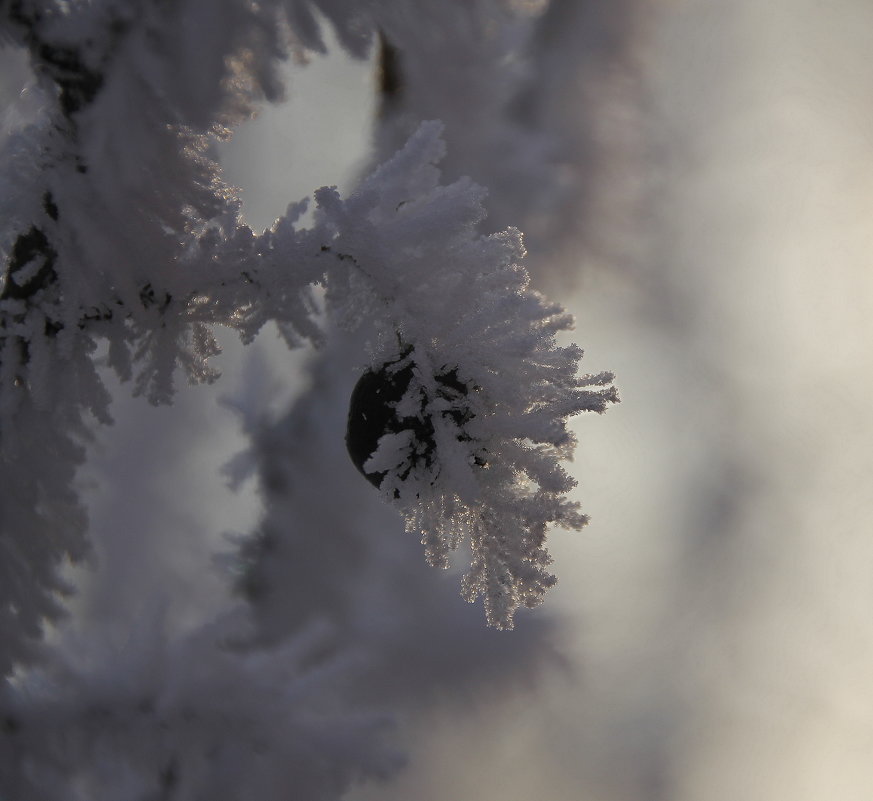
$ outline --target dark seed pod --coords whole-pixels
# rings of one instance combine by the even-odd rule
[[[395,406],[405,396],[413,377],[413,363],[398,369],[396,365],[411,352],[408,348],[398,359],[386,362],[378,369],[367,370],[358,381],[351,395],[346,436],[346,445],[352,461],[365,478],[378,488],[386,475],[385,471],[367,473],[363,466],[377,449],[379,440],[385,434],[411,431],[413,435],[413,446],[410,450],[409,465],[400,477],[404,481],[414,467],[422,466],[429,467],[433,464],[436,446],[434,425],[430,415],[426,413],[429,399],[422,393],[419,415],[400,417]],[[451,402],[468,395],[469,387],[458,379],[457,368],[435,375],[439,386],[438,395]],[[472,419],[473,413],[468,409],[454,409],[444,412],[461,430],[457,440],[467,442],[472,439],[463,431],[463,426]],[[485,466],[485,459],[476,455],[475,464]]]
[[[368,370],[362,374],[351,394],[346,436],[346,446],[352,461],[358,470],[378,489],[386,472],[367,473],[363,466],[376,450],[379,439],[385,434],[402,430],[394,405],[402,399],[413,376],[411,364],[399,370],[392,370],[393,362],[385,362],[379,370]]]

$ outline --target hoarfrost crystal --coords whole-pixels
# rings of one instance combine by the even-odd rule
[[[565,425],[569,416],[584,411],[602,411],[618,398],[609,373],[577,376],[580,348],[557,346],[554,335],[573,326],[571,316],[530,288],[526,271],[517,263],[525,256],[520,232],[513,229],[489,236],[480,235],[482,189],[465,179],[442,187],[435,164],[443,154],[439,123],[425,123],[395,157],[378,170],[345,202],[329,188],[319,191],[320,225],[331,237],[325,252],[335,257],[326,274],[331,305],[339,310],[355,306],[350,293],[371,292],[371,315],[382,335],[379,365],[363,375],[353,396],[347,439],[356,466],[405,514],[408,530],[420,533],[430,563],[442,567],[463,538],[469,541],[474,561],[463,582],[463,595],[471,602],[483,595],[489,625],[511,629],[516,608],[537,606],[555,579],[546,569],[551,560],[544,546],[548,523],[579,529],[587,520],[566,496],[575,484],[558,462],[571,456],[575,440]],[[347,276],[351,264],[358,281]]]

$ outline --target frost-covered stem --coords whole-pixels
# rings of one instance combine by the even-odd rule
[[[312,42],[304,20],[281,4],[226,2],[214,20],[200,3],[131,3],[41,4],[13,0],[0,6],[7,34],[28,48],[46,100],[41,118],[6,142],[8,175],[0,193],[6,227],[0,240],[8,266],[0,300],[0,441],[7,470],[15,469],[16,425],[47,418],[71,465],[80,457],[74,446],[87,434],[86,414],[108,421],[108,400],[91,359],[99,342],[108,343],[108,366],[156,403],[172,400],[176,367],[200,382],[217,377],[208,360],[218,350],[210,328],[230,325],[247,341],[272,320],[291,345],[321,338],[311,286],[325,284],[328,311],[351,328],[365,320],[375,332],[374,360],[402,358],[406,383],[392,410],[395,419],[366,464],[385,476],[381,487],[428,543],[429,558],[440,563],[465,532],[473,538],[478,561],[466,585],[469,598],[484,593],[490,622],[509,627],[516,607],[535,604],[550,581],[543,534],[548,523],[578,526],[585,520],[565,498],[573,483],[559,465],[573,445],[565,420],[579,411],[601,411],[617,398],[608,375],[576,377],[581,349],[557,347],[554,336],[573,324],[568,315],[530,289],[518,230],[482,236],[484,190],[467,178],[443,185],[436,164],[446,155],[439,123],[426,123],[346,200],[329,188],[317,191],[316,223],[310,230],[296,227],[305,206],[292,206],[273,228],[258,236],[241,222],[238,204],[209,156],[209,140],[249,110],[252,99],[275,90],[270,78],[286,47],[271,24],[286,12]],[[208,41],[206,66],[190,62],[193,23]],[[77,538],[63,534],[49,562],[77,552]],[[1,530],[13,545],[17,536],[14,520]],[[35,507],[54,521],[54,505]],[[351,41],[352,21],[337,23]]]
[[[481,218],[481,190],[466,179],[441,187],[435,164],[442,155],[441,126],[424,123],[397,156],[382,166],[346,202],[330,189],[317,193],[322,225],[333,232],[332,252],[342,255],[327,276],[330,305],[354,325],[360,317],[346,313],[364,292],[370,296],[368,322],[383,331],[382,366],[366,380],[376,393],[381,380],[391,409],[384,432],[372,432],[378,448],[359,467],[407,517],[407,527],[421,535],[430,562],[444,567],[449,553],[467,536],[474,550],[474,564],[465,581],[464,595],[471,601],[483,594],[490,625],[510,629],[516,608],[537,605],[554,579],[544,568],[551,562],[544,546],[546,525],[552,522],[578,529],[587,520],[565,496],[575,483],[557,463],[570,454],[574,441],[566,426],[567,417],[582,411],[603,411],[618,398],[609,373],[578,377],[575,371],[583,352],[577,347],[557,347],[554,334],[571,327],[573,318],[529,288],[527,274],[518,263],[525,253],[516,230],[485,237],[476,232]],[[357,280],[347,274],[346,263],[355,263]],[[403,344],[400,353],[394,341],[398,332]],[[384,303],[396,295],[401,302]]]

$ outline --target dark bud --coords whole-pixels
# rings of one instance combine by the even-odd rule
[[[408,349],[397,359],[385,362],[377,369],[367,370],[359,379],[351,395],[346,436],[346,444],[352,462],[367,480],[378,488],[386,475],[384,471],[368,473],[363,466],[376,450],[380,439],[385,434],[411,431],[413,435],[413,446],[410,450],[410,464],[400,477],[403,481],[416,466],[432,467],[436,450],[435,431],[431,415],[426,411],[429,400],[423,391],[420,400],[420,415],[400,417],[395,406],[405,396],[413,377],[413,363],[398,369],[397,365],[412,351]],[[456,402],[469,394],[469,387],[458,379],[457,369],[453,369],[435,375],[439,388],[436,393],[444,399]],[[455,408],[443,413],[459,428],[458,441],[468,442],[472,439],[464,432],[463,426],[472,419],[473,413],[468,409]],[[476,455],[475,464],[485,466],[485,459]]]
[[[365,478],[378,488],[385,476],[385,472],[366,473],[363,466],[376,450],[379,440],[384,434],[398,432],[406,428],[398,417],[394,405],[402,399],[411,381],[413,373],[411,364],[401,369],[392,369],[398,360],[384,363],[378,370],[368,370],[362,374],[351,395],[346,436],[346,445],[352,461]]]

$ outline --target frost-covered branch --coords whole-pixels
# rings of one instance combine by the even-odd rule
[[[47,666],[33,670],[13,687],[0,688],[0,787],[5,798],[47,801],[89,801],[118,798],[235,801],[241,798],[286,798],[289,789],[312,801],[336,801],[354,781],[390,776],[403,762],[385,740],[392,721],[361,703],[336,704],[342,688],[359,669],[353,647],[325,651],[326,632],[313,626],[278,645],[254,647],[241,615],[232,615],[185,635],[171,636],[162,614],[143,615],[134,633],[121,643],[99,628],[79,635],[65,649],[57,648]]]
[[[609,373],[578,377],[579,347],[558,347],[554,335],[572,326],[570,315],[529,288],[527,272],[517,263],[525,256],[519,232],[511,230],[490,236],[477,234],[483,191],[467,180],[441,187],[436,164],[444,153],[439,124],[424,124],[399,153],[371,176],[344,202],[333,190],[320,190],[316,195],[322,215],[318,224],[330,230],[333,262],[327,274],[329,306],[346,313],[346,324],[355,325],[363,297],[369,296],[366,318],[382,332],[373,367],[361,380],[352,401],[348,432],[349,448],[363,473],[405,512],[408,528],[421,534],[430,563],[446,567],[448,554],[465,538],[470,541],[474,562],[464,581],[464,594],[470,602],[483,595],[489,624],[509,629],[518,606],[536,607],[555,578],[545,570],[551,560],[544,545],[547,524],[554,523],[579,529],[587,520],[565,496],[575,484],[558,462],[571,456],[575,439],[565,426],[568,416],[584,411],[602,411],[618,398]]]
[[[66,590],[56,571],[66,559],[78,560],[87,553],[85,513],[72,485],[91,419],[109,423],[109,398],[95,369],[94,356],[100,351],[117,374],[155,402],[170,402],[179,366],[194,380],[213,380],[216,374],[207,361],[218,350],[211,331],[216,324],[232,325],[249,339],[264,322],[264,308],[290,338],[316,337],[303,262],[290,252],[276,252],[287,239],[281,228],[257,238],[239,219],[239,201],[221,181],[209,143],[249,112],[256,97],[279,97],[278,66],[287,49],[277,5],[135,2],[63,3],[4,0],[0,5],[0,43],[27,49],[36,83],[30,90],[30,113],[0,141],[0,257],[6,263],[0,297],[0,479],[9,490],[0,517],[0,560],[8,576],[0,589],[0,619],[4,632],[0,669],[5,675],[14,663],[26,660],[43,620],[58,616],[57,594]],[[284,290],[275,285],[276,264],[284,266]],[[261,312],[253,312],[252,294],[261,298]]]
[[[363,53],[377,28],[388,28],[394,5],[386,0],[362,12],[355,4],[290,2],[49,2],[6,0],[0,4],[2,39],[29,52],[39,112],[3,139],[0,175],[0,253],[6,266],[0,296],[0,479],[26,501],[6,504],[0,517],[0,555],[9,575],[0,590],[0,619],[6,636],[0,670],[27,659],[43,620],[57,617],[58,566],[87,554],[86,518],[72,485],[93,420],[109,423],[109,398],[95,367],[95,355],[154,403],[169,403],[180,367],[193,381],[214,381],[215,326],[232,327],[247,341],[272,320],[291,345],[323,339],[312,287],[324,285],[328,311],[350,327],[364,321],[378,332],[369,377],[393,388],[371,447],[359,449],[359,465],[422,536],[430,562],[445,566],[448,552],[467,538],[474,558],[463,589],[468,600],[484,596],[489,623],[507,629],[518,606],[536,606],[552,582],[544,542],[547,524],[580,527],[586,519],[566,496],[573,483],[558,463],[573,452],[566,417],[585,410],[601,411],[617,398],[608,374],[577,377],[580,349],[557,346],[554,335],[571,327],[568,315],[529,288],[518,231],[481,236],[483,190],[466,178],[441,186],[436,163],[444,156],[439,124],[426,124],[346,200],[327,187],[316,192],[317,215],[310,229],[299,224],[305,204],[293,203],[272,228],[258,235],[243,222],[237,196],[222,180],[210,148],[261,99],[281,96],[277,67],[292,49],[323,48],[312,9],[324,11],[351,52]]]

